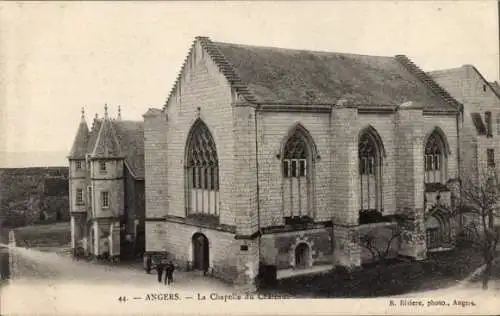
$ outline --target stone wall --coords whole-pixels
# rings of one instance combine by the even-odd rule
[[[262,235],[261,244],[261,263],[268,265],[276,265],[278,269],[286,269],[295,267],[295,249],[299,244],[304,243],[309,246],[312,256],[312,265],[325,264],[332,264],[333,245],[331,228],[322,228],[320,229],[288,232]]]

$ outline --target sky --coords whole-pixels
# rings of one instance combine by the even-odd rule
[[[456,67],[472,63],[490,81],[499,80],[499,29],[497,1],[474,1],[353,1],[345,2],[341,1],[193,2],[19,2],[0,2],[0,167],[67,165],[66,156],[69,152],[84,106],[88,123],[97,114],[102,117],[107,102],[110,115],[114,117],[120,104],[123,119],[140,120],[149,107],[161,108],[165,101],[195,36],[209,36],[214,40],[244,44],[389,56],[405,54],[426,71]]]

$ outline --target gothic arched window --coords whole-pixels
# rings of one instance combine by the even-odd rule
[[[424,158],[425,174],[424,179],[425,183],[441,183],[445,181],[446,169],[446,156],[445,143],[441,135],[435,129],[428,138],[425,145]]]
[[[313,153],[311,147],[311,141],[306,130],[300,126],[297,126],[287,140],[283,148],[282,163],[284,214],[285,217],[307,216],[312,217],[312,200],[311,196],[312,188],[311,173],[313,165],[312,160]]]
[[[186,174],[187,192],[187,214],[219,215],[219,177],[218,158],[215,143],[211,134],[207,126],[199,119],[191,129],[187,143],[186,166],[185,170]]]
[[[361,211],[375,210],[381,212],[382,210],[382,168],[383,156],[382,143],[376,131],[372,128],[368,128],[362,132],[359,139],[358,149],[360,184],[360,203]]]

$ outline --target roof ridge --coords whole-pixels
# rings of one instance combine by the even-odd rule
[[[246,44],[218,41],[212,42],[215,44],[231,45],[236,46],[252,48],[272,49],[288,51],[299,52],[321,53],[322,54],[332,54],[345,55],[363,57],[374,57],[391,59],[394,56],[384,55],[374,55],[357,53],[341,52],[337,51],[321,50],[314,50],[302,48],[291,48],[275,46],[259,45]],[[207,37],[202,37],[209,39]]]
[[[410,72],[414,75],[426,86],[435,94],[439,97],[446,103],[452,106],[461,110],[463,107],[461,103],[460,103],[454,98],[443,88],[429,75],[425,72],[405,55],[396,55],[395,59],[401,64]]]

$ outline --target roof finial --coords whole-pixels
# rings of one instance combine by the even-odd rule
[[[122,106],[118,105],[118,114],[117,119],[120,120],[121,120],[121,107]]]
[[[81,119],[83,123],[85,120],[85,112],[84,107],[81,107]]]
[[[104,115],[107,120],[108,116],[108,108],[107,103],[105,103],[105,107],[104,108],[105,112]]]

